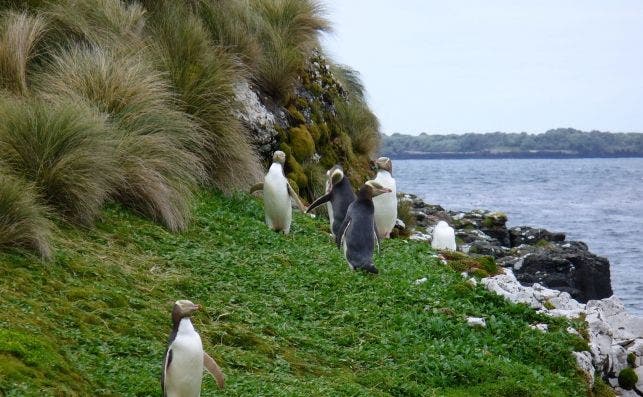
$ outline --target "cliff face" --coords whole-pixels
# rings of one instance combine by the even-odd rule
[[[287,158],[285,170],[288,177],[299,190],[302,195],[310,200],[321,192],[323,186],[325,171],[340,163],[355,187],[366,181],[371,173],[370,162],[379,145],[378,123],[375,117],[364,103],[361,92],[351,92],[349,84],[341,81],[342,70],[335,66],[318,50],[314,50],[301,71],[292,95],[285,104],[281,105],[252,85],[244,82],[237,86],[237,98],[242,106],[236,114],[249,130],[253,141],[266,164],[270,163],[272,154],[277,149],[286,152]],[[346,113],[359,112],[367,119],[345,117]],[[359,148],[359,142],[365,139],[370,140],[367,148]]]

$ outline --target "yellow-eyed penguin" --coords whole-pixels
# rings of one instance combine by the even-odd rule
[[[333,236],[337,236],[339,228],[344,220],[348,207],[355,199],[355,194],[349,181],[338,164],[330,170],[330,187],[324,195],[318,198],[307,208],[306,213],[308,213],[319,205],[329,202],[333,210],[328,212]]]
[[[379,239],[389,238],[392,230],[395,225],[397,218],[397,207],[396,182],[392,175],[392,161],[387,157],[381,157],[376,161],[377,175],[374,180],[384,187],[390,189],[391,193],[385,193],[373,198],[373,202],[375,211],[375,221]]]
[[[251,188],[250,193],[263,189],[265,220],[269,228],[276,231],[281,231],[285,234],[289,234],[292,218],[292,212],[291,197],[302,212],[306,210],[301,202],[300,198],[291,186],[285,176],[283,167],[287,158],[283,151],[276,151],[273,156],[273,162],[262,183],[258,183]]]
[[[433,230],[431,246],[435,249],[439,249],[456,250],[455,233],[453,228],[448,225],[445,221],[439,221]]]
[[[174,305],[172,313],[173,328],[168,341],[161,381],[164,397],[200,397],[200,392],[204,367],[213,375],[219,387],[224,388],[224,376],[214,359],[204,352],[201,339],[191,323],[190,316],[196,311],[200,309],[200,305],[195,304],[188,300],[177,300]]]
[[[379,273],[373,262],[373,254],[376,244],[379,245],[377,234],[375,227],[373,197],[386,193],[391,192],[391,190],[382,186],[377,182],[373,180],[369,180],[359,190],[356,200],[350,204],[343,222],[336,235],[336,243],[342,250],[351,269],[362,269],[372,273]]]

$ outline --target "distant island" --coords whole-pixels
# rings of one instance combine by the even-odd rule
[[[434,135],[423,133],[417,136],[395,134],[382,136],[381,154],[395,159],[470,158],[574,158],[597,157],[643,157],[643,133],[616,133],[596,131],[585,132],[569,128],[551,129],[544,134],[506,133],[501,132]]]

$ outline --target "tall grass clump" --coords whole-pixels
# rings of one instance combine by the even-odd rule
[[[359,72],[346,65],[336,64],[331,64],[331,71],[336,80],[338,81],[350,97],[365,101],[365,95],[366,91],[363,83],[361,80]]]
[[[318,32],[331,30],[328,22],[323,16],[323,8],[315,0],[253,0],[251,4],[261,19],[260,31],[258,35],[263,51],[255,81],[262,90],[283,103],[287,103],[293,93],[293,89],[307,58],[315,47],[319,47]]]
[[[380,140],[379,129],[379,122],[376,116],[370,110],[366,104],[360,101],[352,100],[354,101],[337,101],[336,105],[337,116],[338,122],[351,139],[353,149],[355,153],[371,157],[375,155],[378,149]]]
[[[117,55],[110,51],[94,47],[76,46],[68,50],[52,56],[52,62],[41,76],[38,86],[41,92],[48,98],[64,97],[73,100],[86,101],[108,115],[114,137],[118,144],[115,155],[122,170],[124,183],[116,188],[115,196],[117,200],[153,219],[162,223],[172,231],[186,229],[189,217],[192,194],[204,177],[204,171],[200,159],[192,153],[190,149],[202,146],[200,130],[187,114],[178,110],[176,99],[163,75],[152,67],[143,57],[134,55]]]
[[[346,91],[347,95],[346,100],[340,99],[336,101],[337,119],[342,129],[348,134],[351,139],[353,148],[356,153],[362,155],[369,157],[373,157],[379,148],[380,140],[380,126],[379,121],[366,102],[364,86],[359,76],[358,72],[345,65],[333,65],[332,70],[333,74]]]
[[[23,248],[34,252],[45,259],[51,257],[51,247],[50,242],[53,226],[47,217],[48,213],[46,207],[39,203],[37,191],[33,185],[15,177],[9,175],[0,169],[0,248]]]
[[[0,153],[4,164],[11,173],[34,183],[38,191],[45,201],[60,213],[66,220],[85,225],[91,224],[116,184],[120,182],[120,171],[114,153],[114,144],[106,127],[104,118],[81,102],[69,101],[46,102],[36,99],[0,98]]]
[[[250,72],[255,73],[262,56],[262,49],[257,36],[260,25],[260,20],[258,16],[251,8],[248,0],[227,1],[211,0],[201,0],[198,4],[198,13],[214,44],[222,47],[239,57]]]
[[[223,48],[215,46],[211,41],[209,34],[198,17],[185,7],[174,3],[166,3],[163,7],[157,10],[151,19],[151,43],[162,70],[166,72],[182,103],[182,109],[193,117],[202,132],[202,145],[193,148],[194,153],[200,157],[206,167],[212,185],[228,193],[239,189],[243,189],[260,177],[261,171],[260,161],[249,141],[246,130],[238,119],[234,118],[233,111],[238,105],[235,101],[234,88],[236,83],[246,77],[241,62]]]
[[[144,31],[146,10],[137,2],[127,2],[119,0],[64,0],[51,3],[47,10],[47,14],[58,33],[60,41],[77,42],[98,45],[108,48],[124,46],[129,47],[136,47],[141,45]]]
[[[0,17],[0,87],[10,91],[16,94],[25,94],[28,88],[27,79],[29,64],[36,55],[35,48],[46,30],[46,24],[43,18],[39,16],[31,16],[26,13],[7,12],[4,16]]]

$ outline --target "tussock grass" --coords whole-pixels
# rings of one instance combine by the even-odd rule
[[[31,250],[43,258],[48,259],[51,255],[51,237],[53,226],[47,217],[48,211],[45,206],[39,203],[39,198],[34,185],[7,174],[0,168],[0,247],[21,248]]]
[[[347,101],[339,100],[336,104],[338,121],[343,130],[348,133],[351,139],[353,148],[356,153],[372,158],[377,153],[380,143],[380,126],[379,121],[366,102],[365,93],[365,89],[357,71],[345,65],[332,65],[331,69],[335,77],[347,92]]]
[[[319,46],[318,38],[317,34],[322,31],[330,31],[330,25],[328,21],[324,16],[324,9],[320,3],[314,0],[252,0],[252,5],[262,19],[265,28],[271,29],[274,33],[278,34],[287,45],[294,47],[304,52],[310,52],[314,48]]]
[[[286,103],[292,95],[292,91],[307,58],[315,47],[319,47],[318,32],[330,30],[330,24],[323,16],[323,7],[317,2],[313,0],[252,0],[251,4],[261,19],[260,31],[258,36],[263,50],[263,54],[255,81],[263,91]]]
[[[201,145],[199,128],[188,115],[178,110],[176,100],[162,74],[156,70],[141,56],[116,54],[96,47],[76,47],[55,55],[46,73],[42,75],[39,84],[40,91],[48,98],[66,97],[70,99],[87,101],[108,115],[113,127],[114,137],[118,142],[116,156],[122,171],[124,183],[116,188],[115,197],[124,204],[164,224],[171,230],[184,230],[188,223],[192,193],[205,176],[201,162],[190,150]]]
[[[82,102],[63,101],[50,103],[35,99],[0,98],[0,150],[3,162],[10,172],[34,183],[45,201],[57,210],[65,219],[85,225],[91,224],[116,184],[122,183],[120,178],[121,174],[114,153],[114,143],[105,124],[105,119]]]
[[[282,36],[268,29],[263,35],[266,43],[264,46],[264,53],[259,64],[259,69],[255,79],[256,84],[260,87],[262,91],[275,98],[283,104],[288,103],[293,96],[295,85],[299,76],[299,72],[303,65],[305,59],[302,53],[296,48],[288,45]]]
[[[351,97],[364,101],[366,91],[363,83],[361,80],[359,72],[346,65],[336,64],[331,64],[331,70],[334,76]]]
[[[59,34],[72,43],[79,41],[104,47],[133,46],[140,45],[145,24],[145,9],[137,2],[129,2],[118,0],[64,0],[52,3],[47,12]]]
[[[45,20],[39,16],[31,16],[24,12],[20,13],[14,12],[8,12],[0,18],[0,87],[10,91],[16,94],[25,94],[28,90],[28,84],[27,79],[29,64],[36,55],[35,50],[39,40],[41,39],[46,30],[47,26]]]
[[[358,100],[340,101],[336,104],[337,116],[338,122],[351,139],[352,147],[357,154],[373,157],[376,153],[379,147],[380,138],[379,127],[379,122],[377,118],[370,110],[366,104]]]
[[[206,167],[211,183],[225,192],[231,192],[245,188],[256,181],[262,174],[259,158],[250,143],[245,128],[233,115],[233,109],[238,106],[234,100],[234,84],[246,75],[241,62],[223,48],[214,46],[210,39],[210,35],[199,18],[181,6],[169,3],[154,14],[151,36],[154,41],[151,45],[155,52],[161,68],[167,73],[182,103],[182,109],[193,117],[200,127],[203,144],[193,148],[195,154],[200,157]]]
[[[198,12],[214,44],[221,46],[240,57],[249,71],[255,73],[262,56],[262,49],[258,39],[258,34],[261,22],[258,16],[251,8],[248,0],[227,1],[211,0],[200,0]]]

